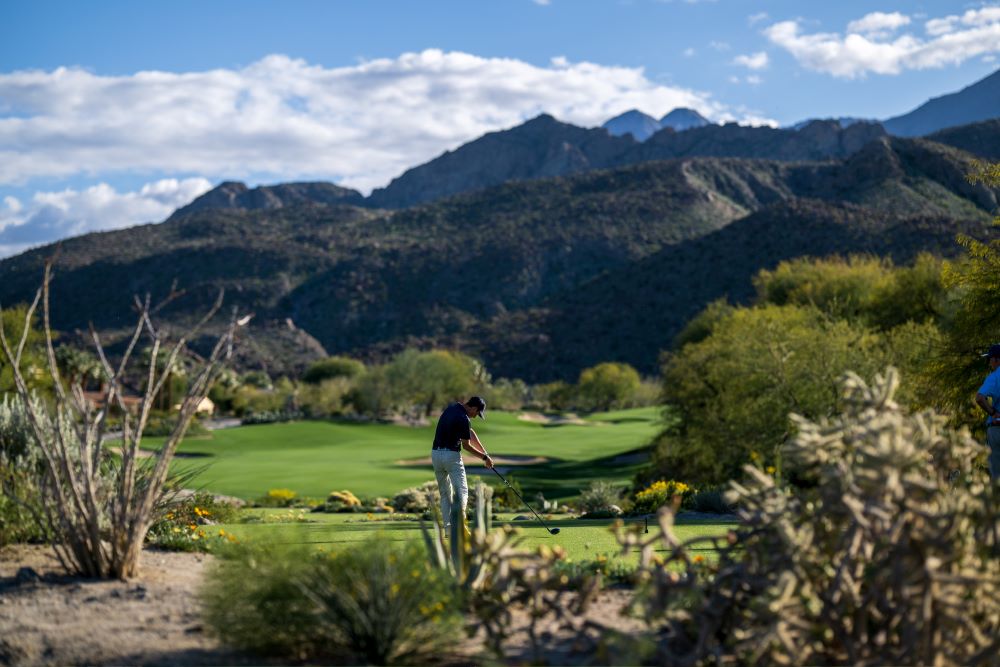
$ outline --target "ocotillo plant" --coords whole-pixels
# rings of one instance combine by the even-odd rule
[[[161,448],[151,458],[139,459],[140,445],[150,412],[188,340],[210,321],[221,308],[223,293],[202,320],[169,346],[164,331],[154,325],[152,318],[159,308],[152,306],[150,297],[135,300],[138,319],[119,363],[113,366],[94,327],[90,331],[101,365],[101,378],[106,388],[97,404],[87,398],[78,382],[64,387],[53,343],[49,301],[52,262],[46,264],[42,283],[26,315],[22,338],[10,341],[0,325],[0,347],[7,362],[12,367],[16,393],[27,414],[33,442],[42,459],[39,483],[55,552],[68,571],[90,577],[125,578],[137,574],[142,545],[154,517],[155,508],[162,498],[171,460],[200,402],[207,394],[219,370],[222,359],[230,355],[237,323],[235,311],[228,327],[192,379],[187,395],[181,401],[176,424]],[[41,302],[48,366],[55,394],[51,402],[34,401],[22,370],[22,360],[31,320]],[[134,350],[145,333],[151,345],[144,392],[135,414],[131,413],[123,397],[124,381]],[[104,444],[110,410],[116,408],[121,412],[121,458],[110,456]],[[165,364],[157,363],[165,355]]]

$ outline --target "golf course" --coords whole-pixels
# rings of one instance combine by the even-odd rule
[[[322,501],[332,491],[348,490],[360,497],[391,497],[400,490],[434,480],[428,457],[433,427],[341,421],[303,421],[219,429],[206,436],[190,437],[181,444],[174,462],[175,471],[195,475],[188,485],[208,492],[238,497],[252,504],[273,489],[293,490],[304,503]],[[592,414],[584,418],[494,411],[486,422],[477,420],[476,431],[496,461],[498,472],[520,484],[524,498],[533,503],[540,492],[549,500],[569,501],[594,481],[607,481],[625,488],[649,455],[643,449],[662,425],[663,412],[653,407]],[[318,549],[337,549],[381,534],[394,541],[420,540],[420,524],[413,515],[311,512],[301,509],[252,508],[242,511],[240,521],[219,526],[241,542],[261,542],[281,546],[311,545]],[[546,514],[546,524],[561,531],[551,536],[524,507],[518,512],[497,513],[496,523],[510,523],[522,529],[524,547],[559,545],[567,550],[571,560],[617,563],[618,546],[611,529],[612,519],[583,520],[568,514]],[[727,516],[719,521],[678,526],[679,538],[723,534],[732,523]],[[470,455],[466,460],[472,490],[477,477],[496,487],[501,480]],[[645,525],[642,517],[627,519],[630,524]],[[705,556],[711,559],[713,551],[705,546]],[[146,445],[152,448],[160,446],[155,440]]]
[[[234,496],[251,501],[276,488],[289,489],[306,498],[324,499],[331,491],[347,489],[359,496],[391,496],[396,492],[434,479],[429,460],[434,425],[414,427],[394,424],[335,421],[304,421],[220,429],[207,436],[189,437],[180,446],[173,466],[178,470],[196,468],[199,472],[190,484],[210,492]],[[498,459],[498,469],[509,478],[517,479],[532,498],[541,491],[548,500],[574,497],[593,480],[605,480],[627,485],[646,458],[641,452],[661,426],[662,411],[656,407],[600,413],[581,419],[548,419],[540,415],[492,412],[488,421],[478,420],[474,427],[490,454]],[[491,484],[499,481],[473,457],[465,457],[470,476],[488,474]],[[151,438],[146,447],[157,448],[162,441]]]

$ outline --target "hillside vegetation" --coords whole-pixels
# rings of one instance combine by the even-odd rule
[[[251,195],[230,183],[202,198],[232,203],[258,197],[266,208],[216,208],[194,204],[164,223],[64,240],[53,288],[54,326],[70,335],[90,323],[112,334],[129,321],[132,294],[166,295],[174,282],[186,292],[162,312],[179,324],[206,307],[220,287],[227,289],[227,302],[255,315],[242,349],[241,366],[297,375],[314,359],[339,352],[377,361],[408,347],[452,347],[480,357],[496,375],[534,381],[575,378],[582,368],[607,360],[628,361],[645,373],[655,372],[658,354],[692,315],[717,297],[747,298],[752,274],[790,257],[864,251],[885,254],[903,262],[924,250],[945,256],[956,252],[955,232],[986,234],[997,192],[965,181],[972,155],[931,141],[879,137],[845,159],[811,162],[726,158],[689,158],[655,161],[573,175],[507,183],[396,212],[328,202],[353,199],[351,191],[300,183]],[[51,246],[0,262],[0,304],[30,300]],[[308,201],[308,192],[318,192],[323,202]]]

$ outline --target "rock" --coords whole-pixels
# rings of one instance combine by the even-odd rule
[[[14,579],[20,584],[35,582],[41,581],[41,577],[32,567],[21,567],[17,572]]]

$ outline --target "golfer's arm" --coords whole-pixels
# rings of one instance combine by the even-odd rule
[[[464,448],[469,451],[480,455],[480,458],[485,458],[487,455],[486,451],[474,430],[470,430],[470,440],[463,440],[462,443]]]
[[[977,393],[975,400],[976,404],[984,410],[987,414],[992,416],[996,411],[989,403],[987,397],[981,393]]]

